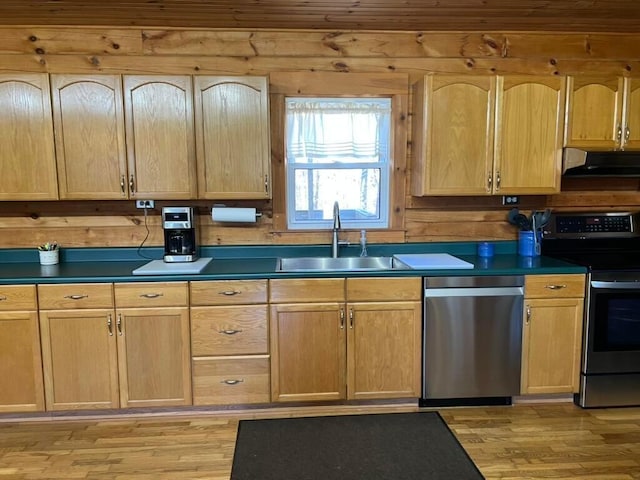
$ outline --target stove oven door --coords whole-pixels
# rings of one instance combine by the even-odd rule
[[[640,274],[626,272],[606,273],[592,273],[587,299],[586,319],[582,361],[580,406],[607,406],[640,405]]]

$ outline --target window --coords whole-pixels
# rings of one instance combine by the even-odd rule
[[[391,118],[391,98],[295,98],[286,98],[286,196],[288,229],[331,228],[334,201],[339,203],[343,228],[386,228],[389,224],[389,214]]]

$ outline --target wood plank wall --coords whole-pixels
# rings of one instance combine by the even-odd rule
[[[412,32],[229,30],[161,29],[73,27],[0,27],[0,73],[25,72],[72,73],[268,75],[278,72],[339,72],[347,76],[351,73],[405,73],[410,84],[429,72],[468,74],[604,75],[623,76],[636,75],[640,70],[640,34],[602,34],[491,32]],[[158,201],[146,219],[131,201],[79,202],[0,202],[0,248],[31,247],[42,241],[56,240],[64,246],[137,246],[146,238],[145,245],[162,245],[160,207],[182,203]],[[500,196],[415,198],[408,194],[412,162],[409,133],[406,166],[395,173],[403,176],[407,189],[398,229],[368,233],[370,242],[400,242],[515,239],[516,229],[506,222],[507,207],[502,206]],[[209,215],[211,202],[183,202],[199,208],[201,244],[264,244],[329,243],[329,232],[293,233],[274,227],[274,201],[248,201],[224,202],[231,206],[257,207],[264,214],[255,225],[222,226],[213,224]],[[521,210],[552,208],[559,210],[640,209],[639,180],[575,180],[563,182],[562,193],[557,195],[522,197]],[[358,231],[344,234],[350,241],[357,242]],[[274,165],[283,160],[274,156]]]

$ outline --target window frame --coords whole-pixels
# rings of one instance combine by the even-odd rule
[[[391,162],[393,142],[392,112],[393,104],[392,99],[387,96],[361,96],[356,97],[342,96],[325,96],[321,97],[315,96],[306,97],[290,96],[285,96],[285,123],[287,119],[286,101],[290,99],[340,99],[349,100],[353,99],[378,100],[389,100],[389,135],[388,139],[389,149],[384,155],[382,162],[326,163],[289,163],[286,148],[286,126],[285,130],[285,186],[287,226],[288,230],[307,230],[332,228],[332,219],[304,220],[295,220],[295,194],[289,190],[294,187],[296,172],[303,170],[311,171],[330,170],[379,169],[380,173],[379,193],[377,198],[379,211],[379,215],[375,220],[359,219],[347,219],[343,216],[341,224],[343,229],[385,229],[389,227],[389,209],[391,193]],[[344,208],[344,204],[340,204],[340,208]]]
[[[390,97],[392,104],[391,148],[389,162],[390,175],[389,180],[389,227],[382,229],[371,229],[373,234],[369,240],[384,242],[405,242],[405,210],[408,152],[407,144],[409,124],[409,75],[402,73],[346,73],[324,72],[272,72],[270,76],[270,95],[272,162],[272,235],[275,235],[280,243],[324,243],[330,240],[330,229],[306,230],[290,230],[287,226],[285,160],[285,124],[286,120],[285,97],[377,97]],[[348,229],[341,238],[358,243],[359,229]],[[319,235],[315,232],[327,232],[326,235]]]

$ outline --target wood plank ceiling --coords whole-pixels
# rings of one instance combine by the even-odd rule
[[[195,28],[218,29],[305,29],[435,31],[536,31],[595,32],[640,32],[640,0],[97,0],[0,0],[0,25],[11,26],[45,25],[50,26],[72,26],[76,25]]]

